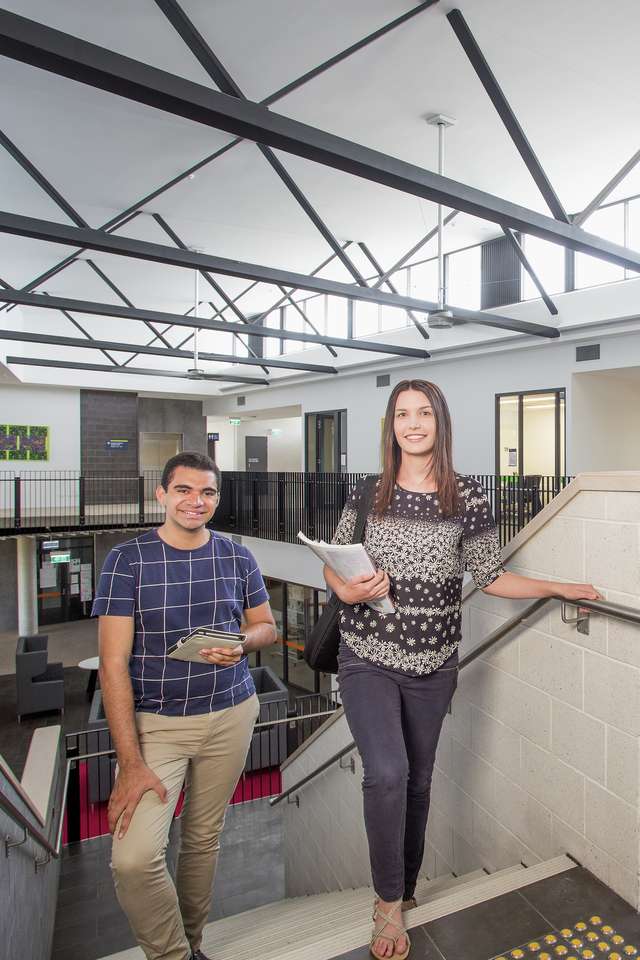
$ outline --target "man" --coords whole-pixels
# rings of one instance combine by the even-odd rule
[[[209,456],[185,452],[168,460],[155,495],[166,511],[164,524],[114,548],[106,558],[92,612],[99,616],[100,674],[103,700],[118,759],[118,773],[109,804],[109,824],[113,837],[112,864],[117,897],[148,960],[208,960],[199,948],[210,905],[224,812],[243,768],[259,706],[245,654],[274,643],[277,635],[263,579],[249,550],[206,528],[219,502],[221,473]],[[202,649],[202,664],[168,658],[166,649],[201,625],[237,634],[244,619],[245,645],[226,649]],[[181,841],[175,888],[164,860],[169,830],[183,781],[185,785],[185,802],[181,820]]]

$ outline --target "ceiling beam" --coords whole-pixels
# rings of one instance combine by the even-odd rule
[[[273,104],[317,77],[396,28],[434,5],[439,0],[426,0],[340,52],[300,76],[260,101],[265,107]],[[199,171],[243,141],[241,137],[233,140],[183,171],[104,223],[99,229],[110,230],[122,226],[139,213],[141,208]],[[40,284],[65,268],[76,259],[77,254],[73,254],[55,265],[47,272],[34,279],[20,289],[33,290]]]
[[[90,340],[46,334],[33,331],[17,331],[0,329],[0,340],[34,343],[77,348],[98,349],[129,352],[134,349],[141,354],[154,356],[193,359],[191,351],[176,348],[168,349],[161,347],[104,340]],[[278,358],[269,358],[269,364],[272,368],[297,370],[325,374],[337,374],[338,370],[331,366]],[[260,366],[259,359],[202,351],[198,351],[199,360],[245,365]]]
[[[250,385],[269,385],[269,381],[263,378],[251,377],[242,377],[238,375],[222,375],[201,373],[197,376],[193,376],[186,372],[174,371],[167,371],[159,369],[139,368],[120,366],[116,367],[103,364],[94,364],[33,358],[7,356],[5,361],[6,365],[21,365],[65,369],[93,371],[97,372],[173,378],[201,381],[233,382]]]
[[[212,276],[206,270],[199,270],[198,272],[225,303],[228,308],[238,317],[239,321],[246,325],[249,325],[249,320],[242,312]],[[181,249],[188,250],[187,246],[161,215],[154,213],[153,218],[170,239]],[[251,354],[255,356],[249,347],[240,336],[235,335],[244,348]],[[260,364],[265,374],[269,373],[268,369],[264,364]]]
[[[116,295],[124,304],[132,308],[135,306],[132,302],[93,260],[87,258],[86,262],[96,274]],[[160,340],[167,348],[171,348],[171,343],[166,339],[163,333],[157,330],[148,322],[147,326],[150,332]]]
[[[203,68],[222,92],[244,101],[248,100],[240,88],[176,0],[155,0],[157,5],[184,41]],[[362,286],[367,285],[363,276],[342,248],[337,239],[290,174],[268,146],[258,143],[257,147],[281,181],[356,282]]]
[[[0,290],[0,301],[4,301],[47,309],[65,309],[87,314],[141,321],[168,323],[180,326],[226,332],[246,332],[244,327],[240,324],[203,318],[188,318],[182,315],[146,310],[134,309],[118,304],[104,304],[14,290],[10,288]],[[328,344],[347,349],[428,359],[429,355],[425,350],[413,347],[363,340],[352,340],[343,338],[319,336],[302,331],[283,330],[255,324],[252,328],[252,336],[314,343],[322,345]]]
[[[569,222],[569,218],[516,116],[471,31],[460,9],[454,9],[447,14],[447,18],[463,48],[469,60],[536,184],[555,218],[564,222]]]
[[[373,268],[379,276],[383,276],[383,269],[365,242],[361,241],[358,245],[371,264]],[[413,323],[416,328],[425,339],[429,339],[429,335],[427,331],[411,310],[406,311],[408,317]],[[397,294],[398,290],[388,276],[383,281],[391,292]]]
[[[509,228],[503,228],[504,232],[518,259],[531,278],[546,306],[550,313],[554,316],[558,314],[558,309],[553,300],[549,297],[526,255],[521,245],[516,237]]]
[[[187,119],[241,136],[409,194],[421,197],[521,232],[528,233],[635,271],[640,270],[640,254],[585,232],[571,224],[554,219],[472,187],[275,113],[258,104],[234,98],[6,11],[0,9],[0,54]],[[373,292],[364,288],[357,288],[361,294]]]
[[[49,197],[67,216],[77,226],[88,226],[87,222],[60,193],[53,185],[4,132],[0,129],[0,143],[12,157],[21,167],[41,188]]]
[[[581,226],[588,218],[604,201],[640,161],[640,150],[638,150],[617,172],[611,179],[599,192],[587,206],[581,212],[574,215],[571,219],[575,225]]]
[[[428,313],[438,310],[436,303],[358,286],[242,262],[92,230],[0,212],[0,232],[75,246],[81,245],[88,248],[148,261],[199,270],[203,269],[218,274],[240,277],[309,290],[316,293],[326,293],[347,299],[353,299]],[[555,328],[482,312],[455,308],[457,319],[550,338],[560,336]],[[242,325],[226,323],[226,329],[244,333]],[[138,311],[140,319],[153,320],[152,311]],[[193,319],[180,316],[180,320],[192,326],[200,326]],[[252,324],[252,333],[257,333],[256,324]],[[325,343],[337,346],[328,338]],[[8,299],[4,292],[0,300]],[[316,337],[315,342],[325,342]]]

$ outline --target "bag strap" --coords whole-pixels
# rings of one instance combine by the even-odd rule
[[[364,482],[363,489],[358,506],[355,526],[352,538],[352,543],[358,543],[363,541],[367,520],[372,504],[375,487],[377,480],[377,476],[367,476]]]

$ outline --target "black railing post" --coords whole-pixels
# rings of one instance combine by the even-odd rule
[[[14,525],[15,529],[21,529],[21,480],[19,476],[14,478]]]
[[[67,761],[70,761],[70,766],[67,790],[66,805],[67,829],[67,843],[81,840],[80,819],[81,814],[80,793],[80,777],[79,760],[73,758],[79,756],[79,747],[77,741],[75,746],[67,748]]]
[[[144,476],[138,476],[138,508],[139,522],[144,524],[145,516],[145,480]]]
[[[78,479],[78,488],[79,510],[79,521],[80,525],[84,525],[86,521],[85,518],[85,504],[86,500],[85,479],[84,475],[80,475]]]
[[[253,536],[258,537],[259,535],[259,510],[258,487],[258,478],[256,474],[250,478],[251,482],[251,509],[252,513],[251,518],[251,530]]]
[[[311,540],[316,538],[317,486],[318,481],[317,476],[307,475],[307,481],[305,485],[307,493],[306,526],[308,531],[307,535]]]
[[[286,494],[285,481],[279,474],[276,482],[277,486],[277,524],[278,538],[285,541],[285,524]]]

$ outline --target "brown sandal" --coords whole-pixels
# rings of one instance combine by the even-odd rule
[[[403,901],[401,907],[402,912],[416,908],[418,905],[415,896]]]
[[[406,960],[411,949],[411,943],[408,932],[401,926],[393,920],[393,916],[401,906],[402,900],[394,904],[389,914],[387,914],[378,907],[379,899],[374,900],[374,907],[373,918],[374,924],[377,919],[381,919],[385,922],[377,932],[374,928],[370,943],[370,954],[377,960]],[[374,950],[374,943],[379,938],[385,939],[393,943],[394,953],[389,957],[384,957]],[[396,952],[397,941],[404,935],[407,941],[407,946],[404,952],[400,953]],[[393,928],[399,932],[396,936],[384,933],[385,930],[388,926]]]

